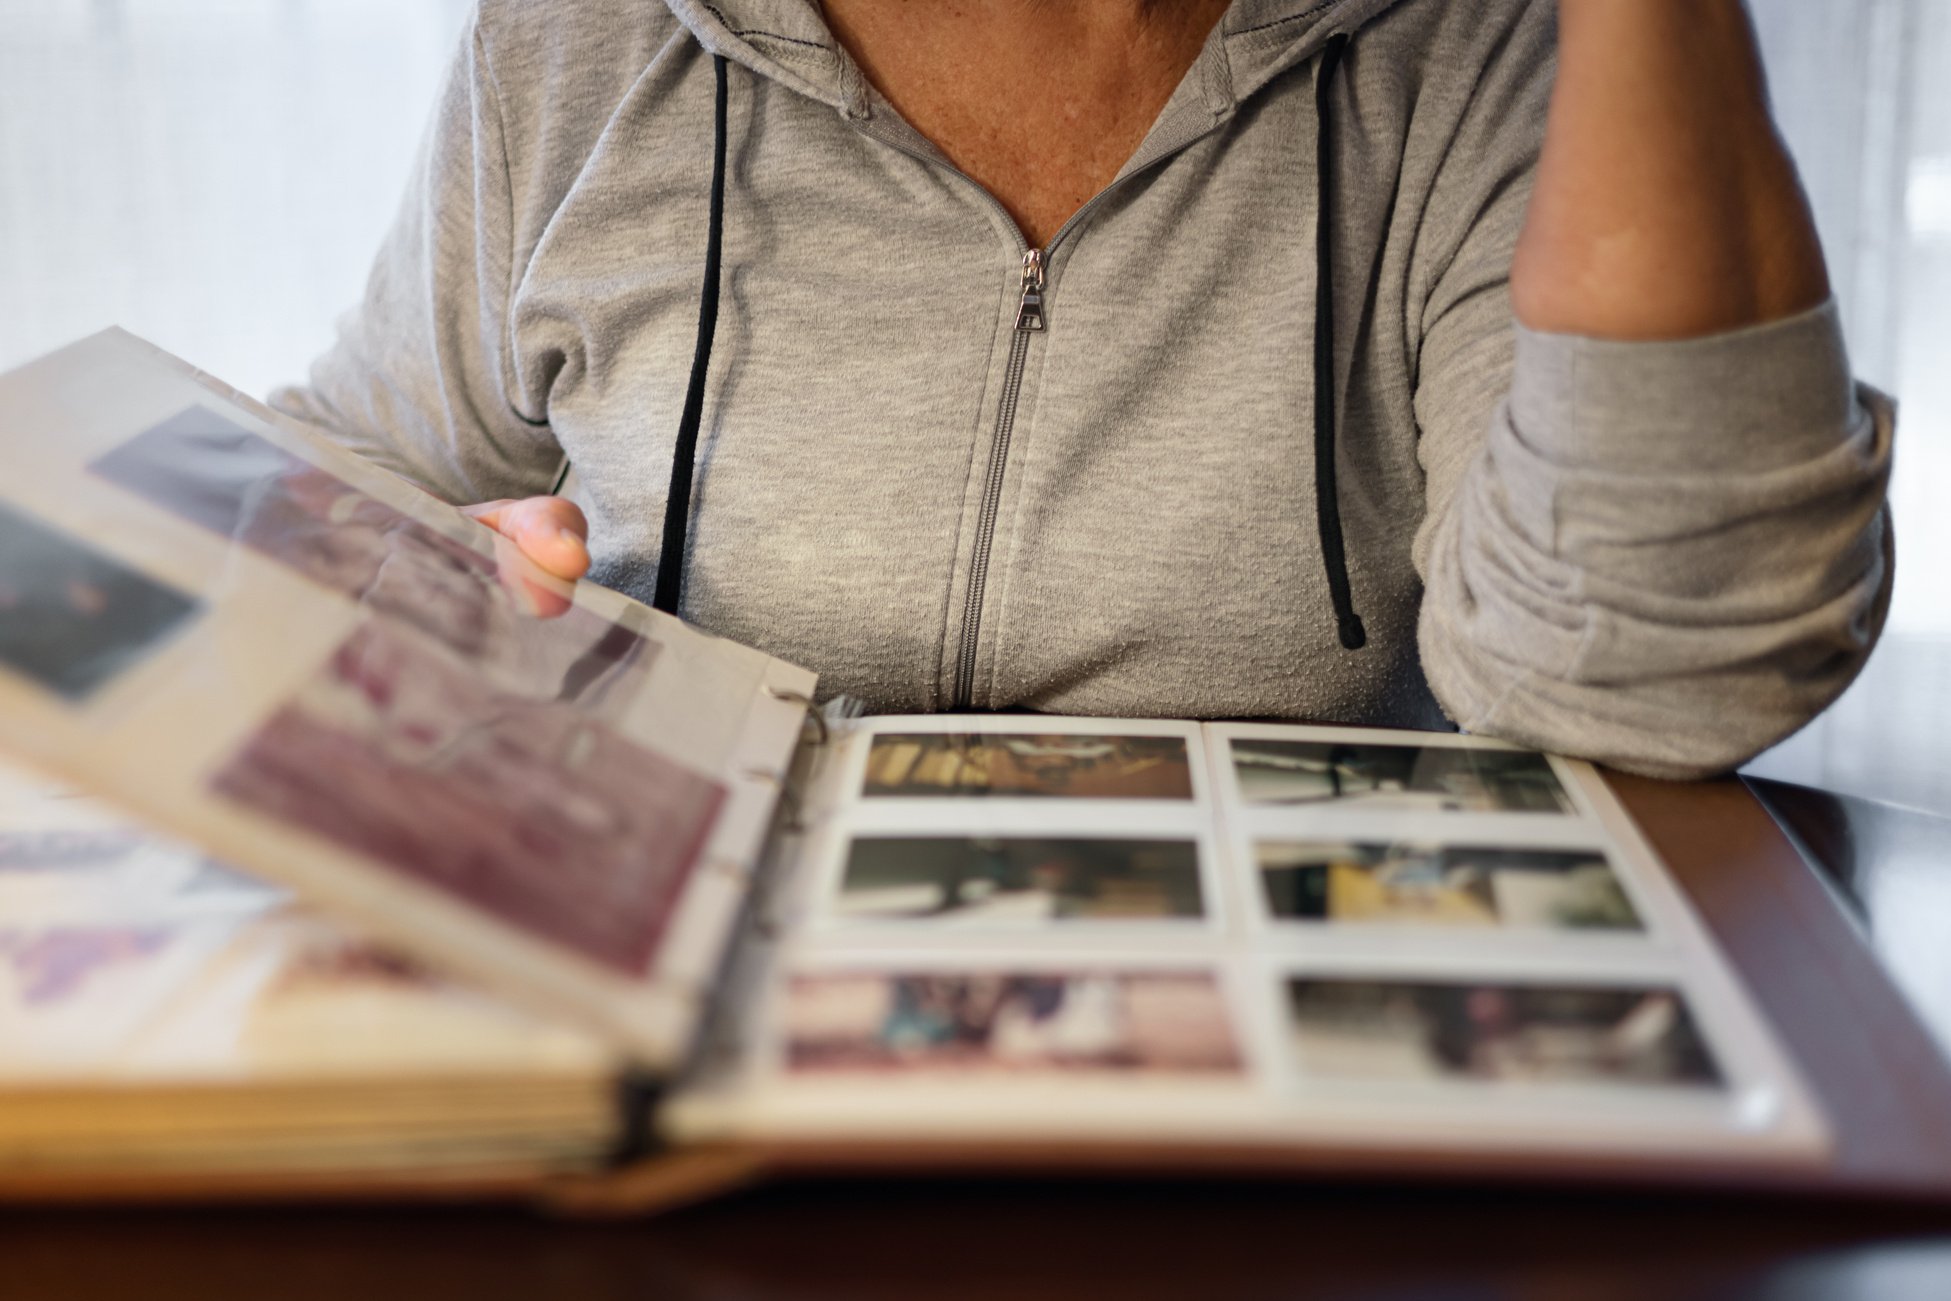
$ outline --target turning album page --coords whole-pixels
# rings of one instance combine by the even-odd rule
[[[1821,1160],[1826,1131],[1796,1073],[1659,863],[1591,767],[1468,737],[1356,729],[988,717],[864,719],[837,733],[806,793],[793,865],[763,902],[704,1075],[666,1108],[666,1125],[677,1140],[844,1142],[1279,1146],[1681,1163]]]
[[[0,379],[0,442],[8,472],[0,486],[0,748],[219,857],[285,885],[379,937],[523,1003],[580,1018],[656,1070],[685,1053],[766,834],[815,681],[803,670],[697,631],[610,591],[552,580],[491,531],[414,488],[304,432],[133,337],[111,330]]]

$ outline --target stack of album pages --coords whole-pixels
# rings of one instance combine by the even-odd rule
[[[1407,1168],[1435,1153],[1453,1167],[1743,1171],[1822,1164],[1830,1131],[1792,1062],[1685,900],[1594,770],[1462,736],[1309,727],[1016,717],[859,718],[812,709],[813,675],[593,587],[553,581],[483,527],[127,336],[111,331],[0,380],[0,751],[47,781],[108,801],[144,831],[39,785],[0,797],[0,1192],[184,1184],[539,1187],[573,1176],[616,1184],[696,1158],[815,1169],[832,1156],[923,1165],[978,1148],[990,1161]]]
[[[615,1142],[617,1056],[591,1035],[507,1008],[320,918],[285,893],[148,834],[88,800],[0,771],[0,1162],[47,1172],[180,1173],[459,1171],[482,1173],[506,1165],[581,1170],[608,1154]]]

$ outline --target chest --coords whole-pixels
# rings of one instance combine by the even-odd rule
[[[704,626],[821,669],[829,686],[892,709],[1014,703],[1146,715],[1223,682],[1234,693],[1207,708],[1228,717],[1323,712],[1336,702],[1306,694],[1315,687],[1376,697],[1414,664],[1369,655],[1316,680],[1291,672],[1295,660],[1340,655],[1316,552],[1311,473],[1312,368],[1307,364],[1316,264],[1306,175],[1297,180],[1294,142],[1309,131],[1311,100],[1287,94],[1192,141],[1120,187],[1049,254],[1045,330],[1016,331],[1019,250],[975,188],[820,105],[759,80],[734,82],[727,133],[735,148],[724,209],[725,291],[704,403],[685,610]],[[692,358],[712,135],[710,108],[709,83],[669,97],[638,131],[619,123],[634,149],[596,149],[526,272],[514,304],[515,345],[524,368],[570,358],[547,382],[552,432],[577,468],[605,582],[633,591],[654,566],[673,433]],[[1413,440],[1371,435],[1354,388],[1346,392],[1344,528],[1362,571],[1371,638],[1412,655],[1411,604],[1368,596],[1413,587],[1402,504],[1420,499]]]
[[[829,0],[824,9],[835,34],[878,90],[915,128],[1002,204],[1031,244],[1042,247],[1082,204],[1110,183],[1138,147],[1196,58],[1228,0],[1194,0],[1142,8],[1124,4],[1014,6],[1002,15],[981,4],[914,7],[883,0]]]

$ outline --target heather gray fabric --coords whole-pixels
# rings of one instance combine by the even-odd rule
[[[1521,0],[1237,0],[1128,167],[1049,247],[1046,333],[1029,336],[989,544],[978,527],[1010,371],[1022,244],[1007,216],[874,96],[805,0],[484,1],[448,83],[417,180],[337,347],[276,404],[456,503],[547,491],[566,452],[592,525],[597,579],[647,598],[655,570],[671,446],[692,354],[711,169],[712,50],[732,60],[724,297],[705,411],[683,613],[695,623],[818,669],[824,686],[890,711],[950,709],[966,641],[974,706],[1145,716],[1297,718],[1465,728],[1669,776],[1729,767],[1804,723],[1854,676],[1880,628],[1891,576],[1883,503],[1893,415],[1882,397],[1852,387],[1833,308],[1741,334],[1680,344],[1617,344],[1514,330],[1506,282],[1542,131],[1554,51],[1552,5]],[[1316,537],[1311,442],[1318,51],[1334,31],[1355,33],[1331,100],[1340,196],[1333,222],[1342,518],[1367,649],[1339,648]]]

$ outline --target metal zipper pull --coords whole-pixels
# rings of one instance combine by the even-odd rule
[[[1033,247],[1023,255],[1021,299],[1014,329],[1021,332],[1042,332],[1045,328],[1042,293],[1044,284],[1043,252]]]

